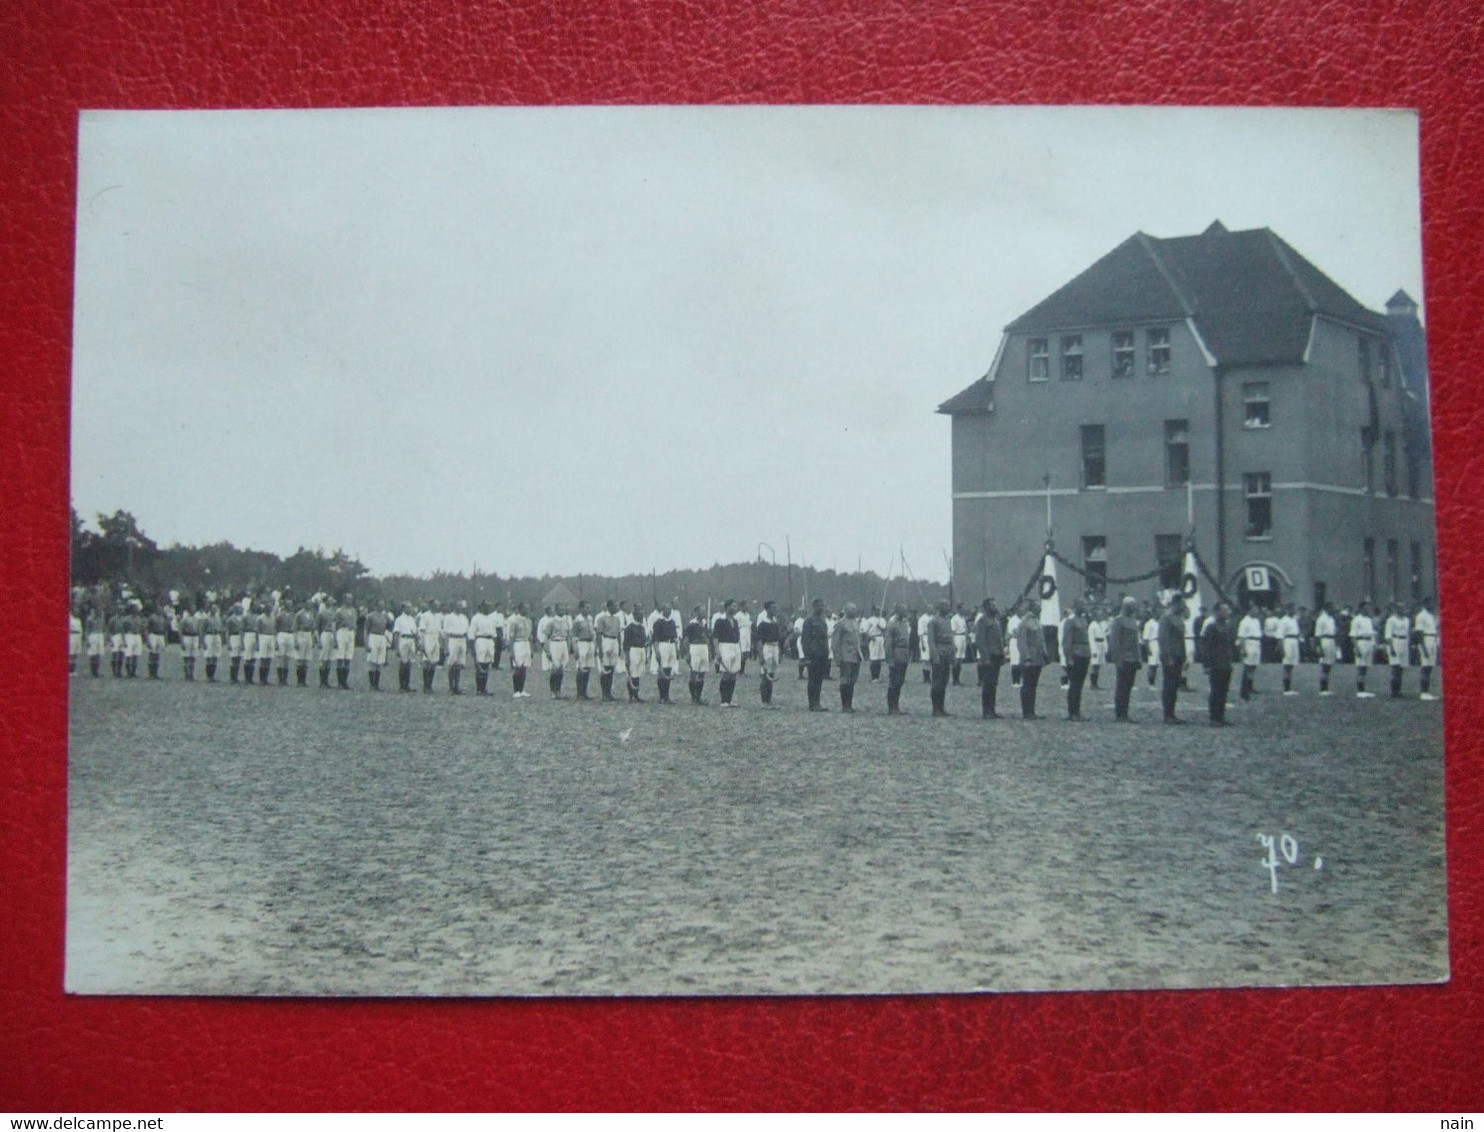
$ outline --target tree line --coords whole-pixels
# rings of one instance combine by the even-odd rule
[[[553,594],[598,604],[610,599],[651,606],[660,601],[676,601],[684,612],[693,605],[733,598],[754,602],[776,601],[780,609],[796,608],[817,596],[836,609],[851,601],[863,609],[899,601],[919,610],[950,596],[946,584],[899,577],[889,580],[873,571],[835,571],[754,561],[626,575],[583,574],[527,576],[437,571],[429,576],[398,574],[375,576],[361,561],[343,551],[301,547],[288,557],[222,542],[201,546],[157,545],[127,510],[98,516],[91,527],[72,510],[71,570],[73,586],[122,588],[152,596],[175,590],[203,599],[213,593],[219,601],[250,592],[283,592],[304,597],[317,593],[351,594],[359,605],[466,601],[472,608],[481,601],[525,604],[533,610],[542,608]]]

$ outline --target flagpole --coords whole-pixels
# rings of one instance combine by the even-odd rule
[[[1187,477],[1187,524],[1192,537],[1194,533],[1193,485],[1193,480]]]
[[[1049,473],[1043,473],[1043,484],[1045,489],[1046,503],[1046,521],[1047,539],[1050,540],[1052,533],[1052,501],[1050,484],[1051,482],[1051,477]]]

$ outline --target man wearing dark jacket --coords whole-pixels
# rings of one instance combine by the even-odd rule
[[[1005,641],[999,612],[993,600],[986,598],[981,605],[981,611],[974,626],[974,646],[977,658],[979,680],[981,688],[982,717],[986,719],[996,719],[1000,717],[996,709],[997,685],[1005,653]]]
[[[1088,621],[1083,603],[1079,601],[1074,605],[1072,613],[1063,623],[1061,630],[1061,654],[1067,677],[1067,715],[1069,720],[1080,721],[1085,718],[1080,711],[1082,692],[1087,676],[1091,658],[1091,649]]]
[[[824,613],[824,603],[822,599],[814,599],[811,614],[804,622],[801,635],[801,652],[807,666],[808,682],[807,687],[808,707],[810,711],[826,711],[820,702],[823,683],[828,674],[830,662],[830,628]]]
[[[1023,719],[1039,719],[1035,710],[1037,690],[1041,671],[1047,660],[1047,651],[1045,638],[1039,618],[1040,612],[1040,602],[1031,601],[1017,629],[1021,666],[1021,703]]]
[[[888,669],[887,714],[897,715],[904,714],[900,708],[900,697],[905,681],[906,671],[915,653],[913,640],[914,627],[904,607],[898,603],[884,633],[884,648]]]
[[[1208,705],[1211,726],[1226,726],[1225,709],[1237,645],[1235,631],[1231,621],[1231,609],[1227,603],[1221,602],[1216,607],[1215,616],[1204,623],[1201,638],[1201,656],[1205,666],[1210,690]]]
[[[1132,690],[1142,664],[1141,629],[1136,613],[1138,604],[1131,596],[1122,599],[1119,615],[1113,620],[1108,637],[1108,662],[1115,668],[1115,720],[1130,723],[1129,708]]]
[[[1183,723],[1175,715],[1177,695],[1186,660],[1184,605],[1183,597],[1176,595],[1158,622],[1158,645],[1160,664],[1162,672],[1161,699],[1165,724]]]

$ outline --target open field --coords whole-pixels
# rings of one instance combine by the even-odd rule
[[[1261,698],[1231,710],[1231,729],[1160,726],[1157,696],[1140,681],[1133,727],[1111,724],[1111,674],[1083,706],[1094,722],[1068,723],[1050,669],[1040,694],[1042,721],[980,721],[976,688],[950,689],[951,720],[928,719],[927,690],[911,669],[901,719],[883,715],[884,683],[859,685],[856,716],[810,715],[792,669],[785,667],[774,712],[760,707],[752,673],[738,685],[742,709],[732,711],[691,706],[679,681],[677,706],[552,702],[536,672],[530,701],[510,700],[508,673],[495,673],[494,698],[407,695],[368,692],[359,659],[351,692],[182,682],[174,648],[163,681],[76,678],[72,680],[67,989],[107,993],[568,995],[953,991],[1432,981],[1447,978],[1441,704],[1385,699],[1384,670],[1371,675],[1377,700],[1354,700],[1351,669],[1337,670],[1336,697],[1319,699],[1313,665],[1300,669],[1299,698],[1276,694],[1277,670],[1263,670]],[[1294,865],[1280,860],[1274,895],[1259,833],[1295,838]],[[1204,718],[1204,678],[1196,673],[1183,714]],[[1017,709],[1005,677],[999,706]]]

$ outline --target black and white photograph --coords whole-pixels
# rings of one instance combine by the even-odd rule
[[[66,990],[89,995],[456,996],[842,995],[1443,983],[1449,977],[1444,826],[1443,702],[1416,113],[1400,110],[1109,107],[575,106],[216,111],[87,111],[79,125],[72,399]]]

